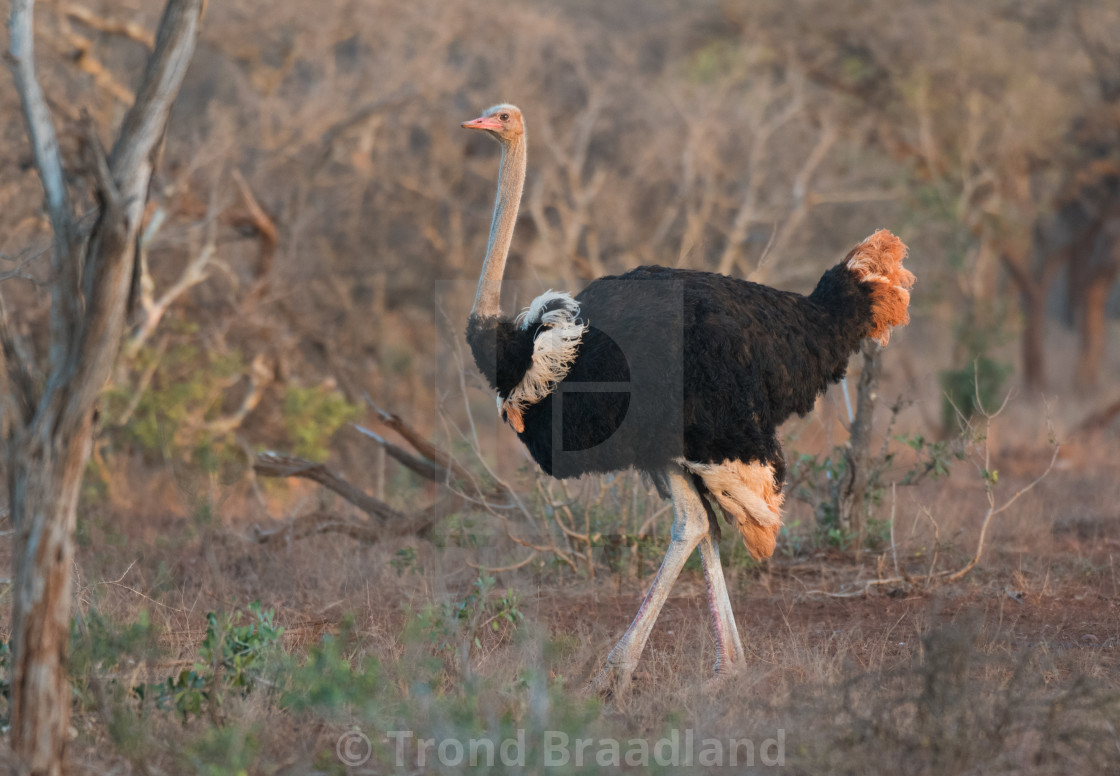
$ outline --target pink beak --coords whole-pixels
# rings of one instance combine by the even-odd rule
[[[503,127],[499,119],[495,116],[482,116],[475,119],[461,123],[461,128],[486,130],[501,131]]]

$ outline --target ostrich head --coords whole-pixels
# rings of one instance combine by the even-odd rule
[[[524,136],[524,125],[520,109],[510,104],[499,104],[488,109],[478,118],[461,123],[461,127],[469,129],[483,130],[489,133],[497,140],[504,145],[514,142]]]

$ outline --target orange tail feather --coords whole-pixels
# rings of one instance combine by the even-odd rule
[[[872,302],[873,326],[869,336],[883,345],[887,344],[892,327],[906,324],[909,320],[910,289],[915,281],[915,276],[901,265],[909,250],[902,241],[884,228],[874,233],[854,248],[846,258],[847,267],[859,277],[860,281],[874,284],[870,294]]]

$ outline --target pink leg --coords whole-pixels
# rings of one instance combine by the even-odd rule
[[[632,624],[615,647],[611,651],[601,672],[585,686],[584,691],[607,694],[625,692],[656,620],[676,579],[693,549],[708,536],[708,518],[700,497],[693,485],[680,469],[674,468],[667,476],[674,507],[674,520],[671,531],[671,541],[664,560]],[[722,595],[726,598],[726,586]]]
[[[718,546],[709,532],[700,540],[699,547],[707,588],[709,607],[712,614],[717,651],[715,670],[716,674],[723,674],[742,666],[745,661],[745,655],[731,606],[719,555]]]

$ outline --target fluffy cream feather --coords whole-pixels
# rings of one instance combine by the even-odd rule
[[[568,293],[549,291],[539,296],[517,317],[516,322],[524,330],[540,327],[535,337],[532,363],[520,382],[500,406],[502,415],[517,432],[525,430],[522,415],[526,408],[540,401],[552,392],[558,383],[566,377],[577,355],[586,326],[579,316],[579,304]],[[560,306],[543,313],[545,307],[558,302]]]
[[[727,517],[734,519],[749,552],[757,559],[767,558],[773,553],[781,523],[780,512],[783,496],[775,487],[775,474],[772,466],[756,462],[750,463],[734,460],[725,460],[719,464],[699,463],[679,458],[675,461],[686,470],[699,476],[707,489],[716,500]]]

